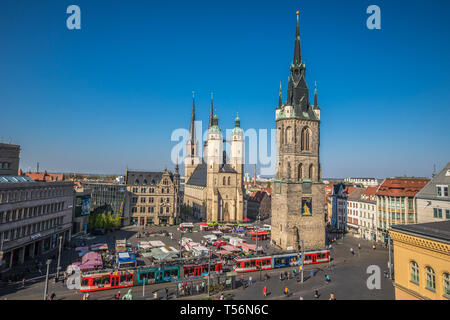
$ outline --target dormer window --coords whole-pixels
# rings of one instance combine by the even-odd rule
[[[440,197],[448,197],[448,185],[437,185],[436,188],[437,196]]]

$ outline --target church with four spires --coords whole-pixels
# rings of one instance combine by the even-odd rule
[[[199,142],[196,136],[195,117],[195,98],[193,97],[191,118],[189,134],[189,138],[186,144],[185,171],[184,205],[192,208],[192,213],[194,217],[211,222],[239,222],[244,220],[244,190],[243,186],[244,154],[244,135],[240,123],[240,118],[236,117],[230,140],[227,140],[219,124],[219,119],[217,115],[213,115],[213,100],[211,96],[211,109],[208,127],[208,138],[203,147],[203,154],[199,152]],[[228,158],[224,146],[225,142],[230,144],[230,154]]]

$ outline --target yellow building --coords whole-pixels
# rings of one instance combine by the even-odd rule
[[[405,225],[393,225],[389,231],[390,236],[393,240],[394,282],[396,300],[450,300],[450,221]]]

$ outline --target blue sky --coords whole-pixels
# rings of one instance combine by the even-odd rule
[[[274,111],[278,101],[279,80],[283,82],[284,97],[295,37],[295,11],[300,10],[300,26],[303,61],[306,65],[306,78],[312,95],[314,80],[318,82],[319,102],[322,112],[321,135],[321,161],[323,177],[370,176],[381,177],[401,175],[430,176],[435,163],[439,171],[450,159],[449,121],[450,117],[450,36],[450,1],[353,1],[150,1],[146,0],[112,1],[45,1],[3,0],[0,4],[0,138],[21,145],[21,167],[26,170],[37,165],[50,171],[104,173],[123,173],[125,168],[161,170],[167,165],[171,170],[170,152],[175,143],[170,141],[172,130],[189,126],[192,92],[196,91],[197,119],[208,121],[211,89],[215,94],[215,106],[223,128],[231,128],[237,111],[243,128],[275,128]],[[376,3],[381,9],[381,30],[366,29],[366,7]],[[76,3],[81,9],[81,30],[68,30],[66,7]]]

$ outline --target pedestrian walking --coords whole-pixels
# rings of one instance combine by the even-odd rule
[[[330,282],[330,278],[329,275],[326,274],[325,276],[325,280],[328,284]]]
[[[351,251],[352,255],[354,255],[354,251],[353,248],[350,248],[350,253]]]
[[[318,290],[315,290],[314,296],[317,300],[319,298],[319,294]]]
[[[224,300],[224,297],[223,292],[220,297],[220,300]]]
[[[168,301],[168,288],[165,288],[166,301],[167,299]]]
[[[312,269],[311,268],[310,273],[311,278],[314,277],[314,269]]]
[[[251,275],[250,277],[249,275],[249,285],[252,285],[252,280],[253,280]]]
[[[118,291],[115,296],[116,301],[117,300],[120,300],[120,291]]]
[[[263,294],[266,298],[267,294],[267,288],[268,287],[264,286],[263,290]]]
[[[22,288],[26,287],[25,286],[25,278],[23,278],[22,281]]]
[[[329,300],[336,300],[335,297],[334,293],[332,293],[334,292],[330,293],[330,297]]]
[[[358,247],[358,249],[361,249],[361,246],[359,242]]]
[[[372,246],[372,250],[374,251],[376,247],[374,243]]]
[[[280,273],[280,277],[279,278],[281,282],[283,279],[283,273]]]
[[[287,296],[289,295],[289,290],[287,286],[284,288],[284,295]]]

